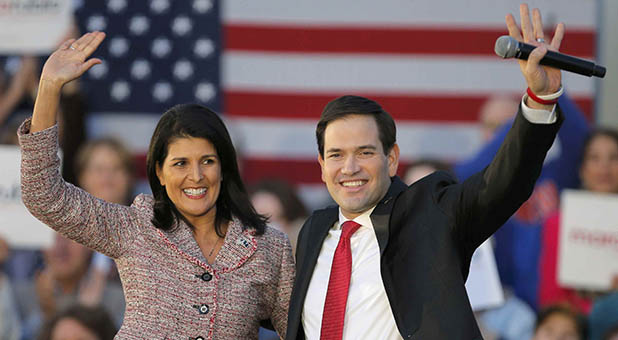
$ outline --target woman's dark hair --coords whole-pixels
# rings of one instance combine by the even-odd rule
[[[541,325],[551,316],[557,314],[562,315],[571,319],[575,324],[579,339],[585,339],[587,332],[587,328],[586,319],[569,306],[565,305],[558,304],[556,305],[552,305],[542,309],[538,314],[535,326],[535,333]]]
[[[612,139],[614,143],[618,146],[618,131],[610,128],[596,128],[589,133],[584,141],[582,149],[581,160],[581,164],[582,166],[589,151],[590,146],[593,141],[598,137],[603,136]]]
[[[335,99],[329,102],[325,107],[316,128],[316,137],[320,156],[324,157],[324,133],[328,124],[333,121],[349,115],[369,115],[373,117],[377,124],[380,139],[383,149],[384,154],[388,154],[396,142],[396,127],[393,118],[376,102],[367,98],[357,96],[347,95]]]
[[[93,307],[77,304],[73,304],[62,310],[56,314],[48,321],[44,325],[41,329],[38,336],[38,340],[51,340],[54,329],[59,322],[64,319],[73,319],[97,335],[99,340],[113,340],[117,330],[109,314],[101,307]]]
[[[158,123],[151,140],[147,157],[147,173],[149,182],[155,201],[153,223],[157,228],[168,231],[179,218],[192,226],[179,212],[169,198],[164,187],[160,183],[156,173],[157,167],[161,167],[167,155],[169,144],[178,138],[190,137],[206,139],[214,145],[221,163],[222,180],[220,193],[216,203],[215,229],[218,235],[223,237],[222,224],[236,216],[242,223],[244,228],[250,227],[254,229],[258,236],[264,233],[267,218],[256,213],[251,203],[240,176],[235,150],[228,132],[223,122],[216,113],[205,107],[195,104],[181,104],[173,107],[163,114]]]
[[[283,217],[290,223],[300,218],[303,218],[307,216],[307,212],[306,208],[298,196],[295,189],[289,183],[279,179],[265,179],[252,186],[250,192],[254,194],[261,192],[269,193],[275,196],[280,202],[283,209]]]

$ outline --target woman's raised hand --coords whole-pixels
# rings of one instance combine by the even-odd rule
[[[77,78],[94,65],[101,63],[101,59],[95,58],[87,59],[98,47],[105,37],[105,33],[96,31],[82,35],[78,40],[72,39],[65,42],[54,52],[50,56],[45,63],[41,75],[41,82],[45,82],[60,87],[69,82]]]

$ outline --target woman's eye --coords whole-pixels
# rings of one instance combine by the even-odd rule
[[[208,158],[210,159],[205,159],[203,162],[203,164],[212,164],[216,161],[213,159],[212,159]]]
[[[174,162],[173,166],[181,166],[185,165],[185,162],[183,161],[179,161],[175,163]]]

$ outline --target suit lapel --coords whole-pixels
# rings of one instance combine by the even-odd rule
[[[389,222],[395,199],[401,192],[408,187],[396,176],[392,178],[392,182],[387,193],[384,197],[378,204],[370,216],[376,235],[380,251],[380,255],[382,255],[387,246],[389,237]]]

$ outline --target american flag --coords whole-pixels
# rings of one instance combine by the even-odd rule
[[[314,131],[321,110],[328,101],[342,94],[358,94],[377,100],[396,118],[403,164],[421,156],[453,161],[468,156],[478,148],[480,139],[476,122],[479,109],[485,99],[492,94],[521,94],[525,88],[517,63],[500,59],[492,52],[496,37],[507,34],[503,16],[509,12],[518,17],[518,2],[509,0],[442,1],[420,0],[296,0],[227,0],[145,1],[108,0],[81,2],[75,10],[81,31],[102,30],[109,36],[95,54],[106,61],[89,71],[84,80],[94,114],[89,123],[91,135],[111,134],[123,139],[143,162],[150,136],[161,113],[174,104],[188,102],[202,103],[223,114],[244,160],[243,173],[248,182],[276,175],[300,186],[309,199],[323,197]],[[565,22],[568,28],[561,52],[591,59],[595,57],[596,25],[596,1],[545,0],[529,2],[531,7],[539,6],[547,23]],[[592,79],[564,74],[564,85],[588,115],[592,112],[594,88]]]

